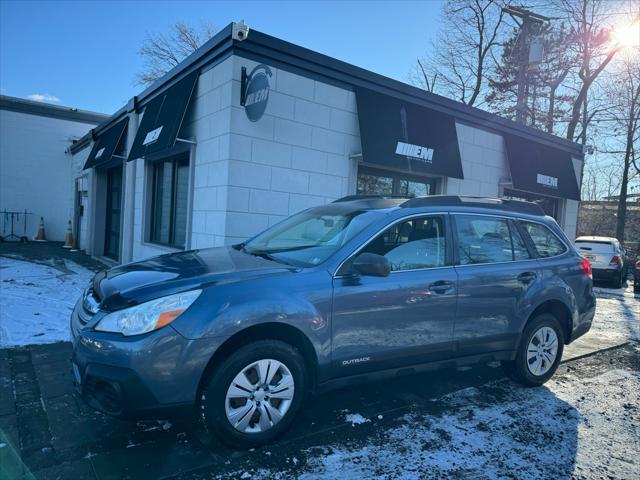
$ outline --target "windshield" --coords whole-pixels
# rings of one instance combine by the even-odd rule
[[[241,246],[242,250],[249,254],[263,256],[285,263],[301,266],[313,266],[322,263],[369,224],[384,215],[379,211],[346,209],[341,205],[332,204],[326,206],[313,208],[299,213],[266,230]]]

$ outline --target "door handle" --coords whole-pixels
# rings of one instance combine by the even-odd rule
[[[534,272],[523,272],[517,276],[517,280],[521,283],[526,284],[524,285],[531,283],[537,278],[537,274]]]
[[[432,283],[428,286],[428,289],[433,292],[438,294],[442,294],[450,292],[454,288],[455,284],[454,282],[446,280],[440,280]]]

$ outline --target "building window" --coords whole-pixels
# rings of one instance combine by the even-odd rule
[[[550,216],[559,221],[559,206],[558,199],[514,190],[508,189],[504,189],[503,197],[511,199],[528,201],[536,203],[542,208],[546,215]]]
[[[186,240],[189,165],[188,157],[178,157],[170,159],[157,161],[152,164],[152,198],[150,238],[151,242],[184,249]]]
[[[357,187],[357,195],[396,195],[409,196],[413,197],[431,195],[435,193],[435,179],[414,176],[364,167],[358,168]]]

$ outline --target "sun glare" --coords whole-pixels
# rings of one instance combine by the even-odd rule
[[[636,22],[632,24],[621,25],[613,29],[613,33],[615,41],[618,46],[625,47],[640,47],[640,22]]]

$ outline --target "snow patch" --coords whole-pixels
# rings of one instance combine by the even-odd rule
[[[370,420],[357,413],[353,414],[349,414],[345,415],[345,420],[350,423],[351,423],[352,426],[363,424],[369,422],[370,422]]]
[[[521,388],[508,381],[500,381],[490,385],[489,393],[468,389],[446,397],[454,401],[454,406],[442,415],[426,415],[416,411],[405,416],[401,426],[389,429],[362,445],[331,444],[331,453],[315,457],[310,449],[304,473],[296,475],[301,479],[324,478],[339,478],[343,480],[378,477],[380,471],[393,478],[421,479],[427,471],[432,478],[451,477],[516,478],[569,478],[573,476],[592,478],[634,478],[640,470],[640,463],[637,458],[637,436],[631,425],[640,422],[640,373],[614,370],[592,378],[563,378],[551,381],[539,388]]]
[[[70,339],[69,321],[74,305],[95,273],[67,260],[62,268],[0,257],[0,348],[21,345],[50,343],[58,341],[66,341]]]

